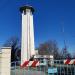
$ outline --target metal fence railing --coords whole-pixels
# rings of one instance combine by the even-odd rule
[[[16,61],[17,62],[12,62],[11,65],[11,75],[46,75],[46,71],[45,73],[46,69],[46,68],[42,66],[34,67],[27,67],[21,68],[20,66],[20,62]]]
[[[75,64],[64,64],[64,60],[54,60],[54,65],[51,67],[55,69],[55,74],[53,75],[75,75]],[[49,68],[48,67],[48,69],[49,69]]]
[[[50,61],[46,61],[45,63],[47,64],[42,64],[45,62],[40,63],[43,65],[38,64],[40,65],[36,67],[29,67],[31,66],[22,68],[20,66],[20,61],[12,62],[11,65],[11,75],[75,75],[75,65],[74,64],[68,65],[67,63],[67,65],[63,63],[63,60],[55,60],[52,62],[54,62],[52,66],[50,63]]]

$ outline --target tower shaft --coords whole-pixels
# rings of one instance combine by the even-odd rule
[[[24,7],[20,8],[22,9],[22,37],[21,50],[21,63],[22,65],[25,61],[29,60],[32,55],[35,55],[34,42],[34,34],[33,21],[33,16],[31,7],[27,6],[29,7],[25,6],[25,9]],[[24,9],[23,10],[23,8],[24,8]]]

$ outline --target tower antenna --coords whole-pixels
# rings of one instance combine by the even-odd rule
[[[66,58],[67,48],[65,36],[65,34],[64,25],[63,27],[64,23],[62,20],[62,36],[64,40],[63,39],[64,47],[62,50],[64,57],[65,58]]]

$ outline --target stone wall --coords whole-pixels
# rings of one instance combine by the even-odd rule
[[[0,75],[10,75],[11,69],[11,48],[9,47],[3,47],[2,49],[1,47],[0,54]]]

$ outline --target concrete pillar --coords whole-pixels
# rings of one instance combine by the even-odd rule
[[[0,56],[0,75],[12,75],[10,74],[11,70],[11,48],[9,47],[3,47],[2,49],[1,47]]]
[[[33,21],[33,15],[34,9],[30,6],[24,6],[20,8],[20,10],[22,14],[22,39],[21,43],[22,41],[21,46],[21,65],[26,61],[30,59],[30,56],[31,58],[34,54],[35,56],[34,42],[34,34]]]

